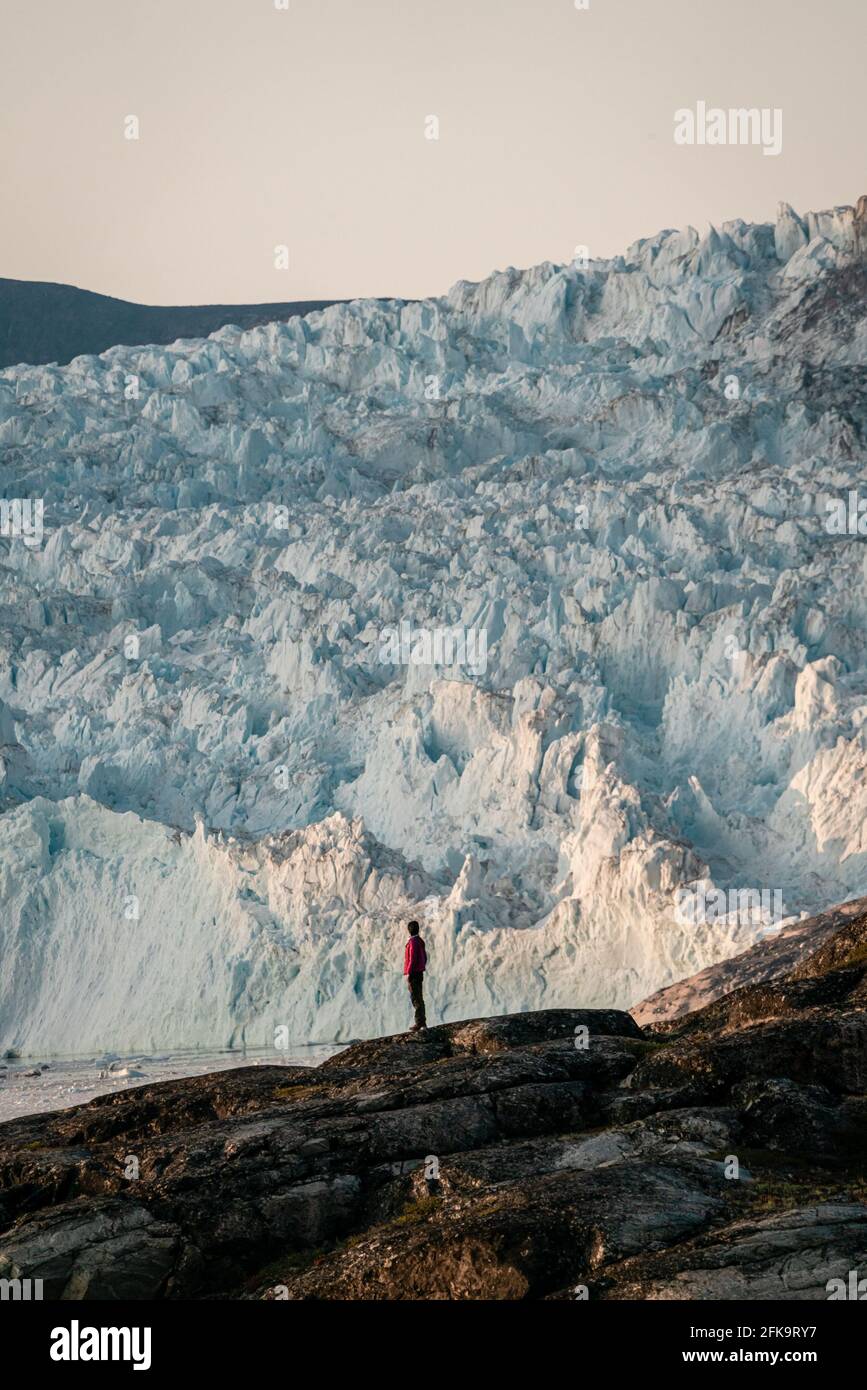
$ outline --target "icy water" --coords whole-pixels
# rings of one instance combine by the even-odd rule
[[[340,1050],[346,1044],[309,1044],[276,1055],[273,1049],[249,1049],[245,1051],[179,1051],[150,1055],[142,1054],[120,1057],[115,1054],[82,1058],[32,1057],[0,1060],[0,1122],[33,1113],[66,1108],[86,1102],[96,1096],[162,1081],[249,1066],[314,1066]]]

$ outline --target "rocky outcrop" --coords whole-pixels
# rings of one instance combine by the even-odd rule
[[[618,1010],[553,1010],[441,1025],[422,1032],[355,1043],[317,1068],[266,1066],[154,1085],[0,1126],[0,1277],[42,1278],[46,1297],[62,1299],[241,1297],[304,1299],[827,1298],[826,1284],[867,1263],[867,912],[842,914],[836,935],[823,934],[785,975],[741,987],[687,1016],[643,1029]]]
[[[614,1299],[813,1300],[827,1298],[829,1280],[848,1281],[849,1271],[867,1266],[867,1210],[863,1204],[842,1202],[795,1208],[761,1218],[737,1221],[678,1249],[622,1262],[611,1270],[601,1296]]]
[[[688,1013],[704,1019],[703,1007],[725,996],[738,987],[773,980],[796,972],[803,962],[819,971],[843,960],[852,949],[852,934],[859,935],[863,918],[867,912],[867,896],[843,904],[804,920],[791,922],[776,933],[745,951],[710,966],[689,978],[659,990],[630,1011],[642,1026],[664,1022]],[[827,941],[828,951],[822,949]]]

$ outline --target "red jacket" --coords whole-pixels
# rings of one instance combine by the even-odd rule
[[[417,935],[409,937],[406,943],[403,972],[405,976],[410,974],[423,973],[426,967],[426,952],[423,940]]]

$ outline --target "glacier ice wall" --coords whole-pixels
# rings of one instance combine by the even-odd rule
[[[269,1042],[280,1026],[297,1042],[375,1034],[409,1021],[400,972],[404,920],[419,915],[430,947],[430,1011],[439,1018],[573,1004],[625,1006],[752,943],[757,927],[741,919],[681,922],[672,904],[683,885],[778,892],[788,917],[867,891],[867,590],[858,499],[866,499],[864,362],[867,354],[867,203],[801,217],[784,204],[775,224],[663,232],[610,261],[505,271],[425,303],[358,302],[283,323],[155,348],[117,348],[59,366],[0,371],[1,498],[42,501],[44,536],[15,534],[15,513],[4,509],[0,555],[0,1047],[56,1051]],[[415,638],[443,628],[485,636],[484,662],[450,659]],[[384,633],[410,630],[414,640],[384,661]],[[842,498],[848,525],[828,526]]]

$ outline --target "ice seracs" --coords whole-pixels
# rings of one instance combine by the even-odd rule
[[[856,207],[800,215],[784,204],[776,223],[659,232],[611,260],[503,271],[425,303],[355,302],[287,322],[193,340],[0,373],[2,497],[42,500],[43,543],[0,536],[0,1048],[81,1053],[238,1044],[343,1039],[397,1029],[407,1021],[398,957],[407,914],[425,922],[431,1016],[448,1018],[563,1005],[624,1006],[749,946],[757,928],[730,915],[710,923],[677,921],[677,890],[779,892],[786,921],[867,890],[867,648],[864,538],[827,530],[829,506],[864,492],[865,200]],[[407,662],[387,633],[423,634]],[[476,638],[472,662],[438,632]]]

